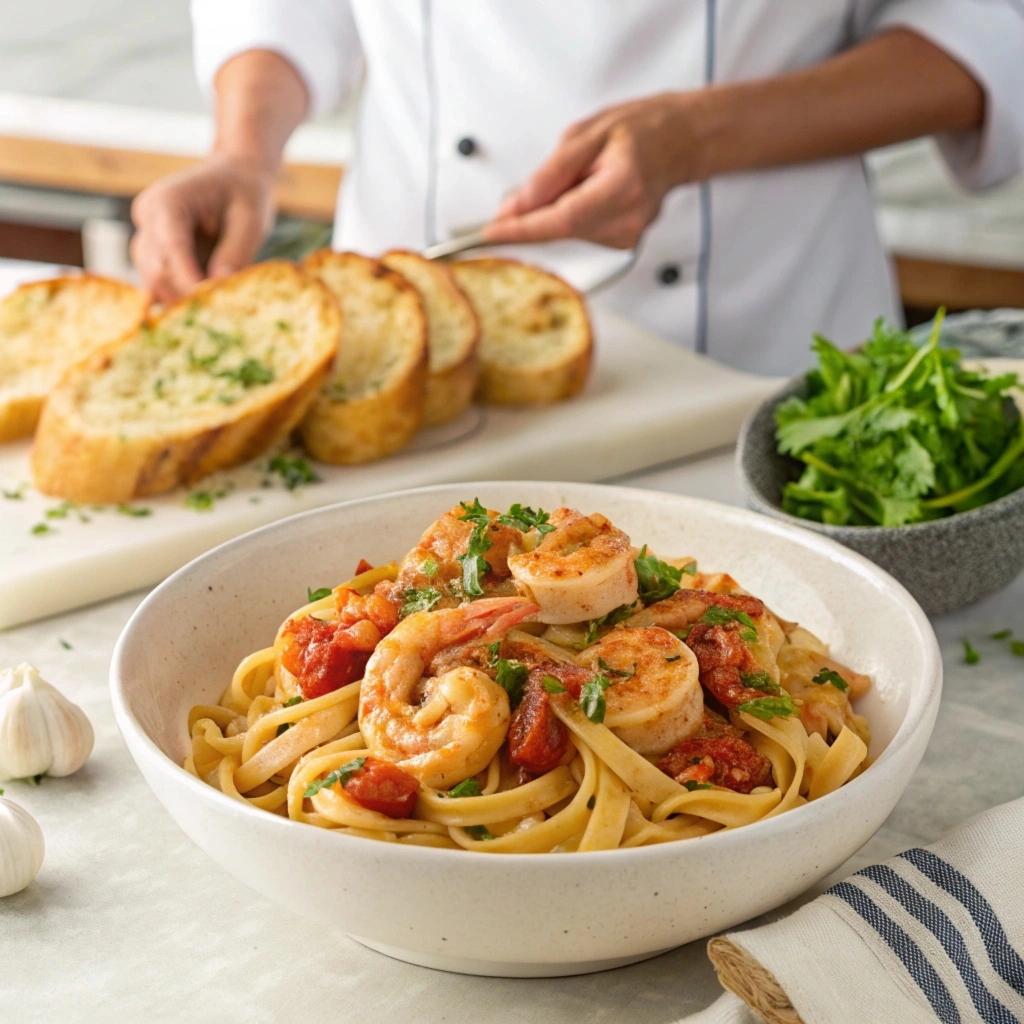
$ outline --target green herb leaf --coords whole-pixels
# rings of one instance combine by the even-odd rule
[[[651,555],[647,555],[647,546],[644,545],[634,563],[638,578],[638,587],[640,598],[645,606],[670,597],[680,589],[680,583],[683,570],[673,567]]]
[[[313,590],[307,587],[307,603],[312,603],[327,598],[333,593],[332,589],[328,587],[324,587]]]
[[[487,533],[488,526],[477,525],[470,536],[466,552],[456,557],[463,567],[462,581],[462,590],[465,595],[471,597],[483,596],[484,592],[480,579],[491,570],[491,564],[482,556],[493,545]]]
[[[760,698],[742,703],[736,709],[741,712],[745,712],[765,721],[780,717],[788,717],[798,712],[791,698],[786,695]]]
[[[848,685],[841,675],[828,668],[824,667],[812,678],[812,682],[819,684],[824,684],[829,683],[845,693],[848,689]]]
[[[505,689],[509,696],[510,705],[515,708],[521,700],[524,687],[529,675],[529,671],[526,666],[517,661],[502,659],[497,662],[496,682]]]
[[[419,588],[407,588],[402,593],[402,603],[399,614],[401,619],[418,612],[429,611],[440,601],[442,594],[433,587]]]
[[[666,662],[671,663],[680,660],[681,656],[677,654],[676,656],[666,657]]]
[[[201,490],[190,493],[184,500],[184,506],[196,511],[207,511],[212,510],[215,500],[214,494],[208,491]]]
[[[493,667],[497,665],[502,641],[499,640],[485,646],[488,653],[488,662],[489,666]]]
[[[284,702],[283,707],[291,707],[303,702],[304,698],[301,696],[297,695],[290,698]]]
[[[1016,656],[1024,656],[1024,642],[1020,641],[1011,641],[1009,645],[1011,652]]]
[[[39,536],[40,535],[45,535],[55,531],[47,524],[42,522],[34,525],[31,529],[31,534]]]
[[[272,368],[253,358],[246,358],[235,370],[227,370],[217,373],[218,377],[231,380],[242,385],[246,389],[254,386],[272,383],[276,377]]]
[[[149,507],[137,506],[123,503],[117,505],[116,509],[118,513],[132,517],[146,517],[152,515],[152,511]]]
[[[751,673],[740,672],[740,680],[743,686],[750,688],[759,690],[770,695],[777,695],[781,692],[779,685],[773,681],[770,675],[764,671],[758,671]]]
[[[977,664],[980,660],[980,654],[967,639],[962,640],[964,652],[964,659],[965,663],[970,665]]]
[[[61,647],[66,650],[73,650],[72,645],[63,638],[58,638],[58,641]]]
[[[588,799],[587,804],[587,809],[593,810],[596,805],[596,793]]]
[[[542,685],[545,691],[550,694],[558,694],[566,692],[566,688],[559,680],[552,676],[546,674],[542,681]]]
[[[694,560],[688,563],[681,568],[680,573],[688,575],[692,577],[697,575],[697,562]]]
[[[490,526],[491,519],[486,508],[482,506],[478,498],[474,498],[472,504],[460,501],[460,505],[464,514],[458,517],[462,521],[467,521],[472,523],[477,526]]]
[[[319,483],[321,479],[311,467],[306,459],[302,457],[288,457],[280,454],[270,460],[267,467],[269,472],[279,474],[287,490],[291,491],[303,484]]]
[[[498,516],[496,522],[513,527],[521,532],[525,533],[535,528],[542,537],[548,533],[554,531],[556,527],[549,523],[549,514],[542,509],[534,510],[530,507],[515,503],[510,507],[509,512]]]
[[[990,638],[994,640],[1005,640],[1010,638],[1013,634],[1013,629],[1004,629],[990,634]]]
[[[282,735],[291,727],[291,723],[282,723],[279,724],[275,733],[275,736],[278,737]]]
[[[733,621],[737,621],[746,628],[741,631],[741,636],[744,641],[750,643],[756,642],[757,638],[756,626],[750,616],[741,611],[719,605],[711,605],[704,614],[699,621],[713,625],[725,625]]]
[[[439,570],[439,565],[433,558],[428,558],[421,564],[420,569],[421,571],[427,578],[432,579],[436,576]]]
[[[492,840],[498,838],[493,834],[483,825],[471,825],[465,827],[466,833],[476,840]]]
[[[628,679],[633,678],[636,674],[637,667],[635,662],[631,671],[623,671],[614,669],[605,662],[603,658],[598,657],[598,665],[607,675],[617,677],[623,679]]]
[[[322,788],[332,786],[339,782],[343,788],[350,777],[362,769],[366,761],[366,757],[360,757],[351,761],[329,773],[325,778],[316,780],[307,787],[304,792],[304,797],[311,797],[317,794]]]
[[[602,675],[596,675],[581,688],[579,703],[584,713],[589,720],[597,724],[603,723],[606,711],[606,699],[603,692],[615,683]]]
[[[0,489],[0,492],[6,500],[24,500],[24,492],[27,485],[22,484],[12,490],[4,489]]]
[[[687,780],[684,785],[687,790],[691,792],[698,790],[712,789],[712,784],[708,782],[698,782],[695,780]]]
[[[473,778],[469,778],[459,783],[447,793],[447,797],[452,798],[460,798],[477,797],[481,795],[481,788],[478,782]]]

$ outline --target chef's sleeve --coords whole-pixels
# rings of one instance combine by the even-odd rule
[[[358,35],[347,0],[191,0],[194,60],[197,78],[205,95],[212,96],[215,73],[229,60],[247,50],[264,49],[278,53],[292,64],[302,77],[309,96],[309,117],[329,111],[359,79],[362,65]]]
[[[892,28],[905,28],[916,32],[946,52],[973,75],[985,92],[986,105],[984,125],[978,130],[942,134],[936,141],[953,174],[965,188],[983,189],[1012,177],[1024,167],[1024,0],[861,0],[857,9],[856,35],[862,37]]]

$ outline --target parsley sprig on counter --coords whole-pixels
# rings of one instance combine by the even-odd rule
[[[789,397],[776,410],[776,439],[779,452],[803,462],[801,477],[783,488],[783,510],[796,516],[834,525],[899,525],[929,520],[983,505],[1024,485],[1024,423],[1008,392],[1018,381],[1014,373],[991,377],[961,367],[957,350],[939,348],[938,341],[944,311],[940,310],[928,341],[917,347],[908,335],[877,320],[872,337],[860,352],[844,352],[819,335],[813,346],[820,364],[807,375],[808,398]]]

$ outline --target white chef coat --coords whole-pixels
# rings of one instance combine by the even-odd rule
[[[247,49],[262,48],[282,53],[303,75],[315,114],[326,111],[365,75],[358,119],[354,162],[344,175],[333,245],[372,254],[397,246],[417,249],[489,219],[502,197],[542,163],[567,125],[612,104],[664,91],[770,76],[814,64],[872,33],[894,26],[907,26],[940,45],[978,78],[987,95],[984,129],[938,140],[952,171],[966,187],[979,188],[1001,181],[1019,170],[1024,141],[1024,2],[1018,0],[446,0],[192,0],[197,74],[207,91],[222,63]],[[811,334],[818,330],[844,346],[863,340],[877,315],[899,319],[893,276],[876,232],[870,190],[861,158],[846,158],[719,178],[672,191],[642,241],[630,270],[600,300],[668,339],[752,372],[790,373],[808,364]]]

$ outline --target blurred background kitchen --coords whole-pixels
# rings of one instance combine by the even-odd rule
[[[130,199],[153,180],[192,161],[208,150],[213,125],[193,75],[188,0],[91,0],[86,4],[69,0],[0,0],[0,229],[0,258],[77,266],[118,277],[132,276],[127,252]],[[952,310],[1024,306],[1024,176],[979,196],[959,191],[928,140],[872,153],[868,162],[877,193],[877,215],[883,237],[896,262],[903,301],[910,323],[922,321],[942,303]],[[287,167],[279,185],[279,222],[264,251],[292,256],[324,244],[329,237],[337,184],[351,149],[351,107],[301,127],[287,146]]]

